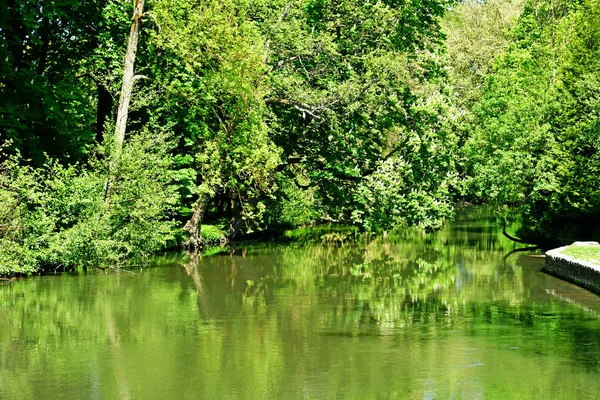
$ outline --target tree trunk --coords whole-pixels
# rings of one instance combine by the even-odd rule
[[[132,22],[126,55],[124,65],[123,79],[119,102],[115,131],[114,144],[112,158],[109,167],[109,177],[106,190],[106,200],[110,206],[115,170],[118,165],[125,137],[126,128],[130,101],[135,78],[134,73],[134,66],[138,45],[139,33],[145,0],[134,0],[134,8]]]
[[[203,245],[202,240],[200,233],[200,229],[203,216],[207,201],[207,196],[202,194],[201,194],[196,204],[194,212],[191,218],[186,224],[183,229],[189,234],[189,238],[183,245],[183,247],[190,251],[195,252],[200,249],[201,249]]]
[[[241,214],[238,215],[231,221],[228,233],[228,238],[227,236],[228,241],[232,241],[236,238],[240,231],[242,227],[244,220]],[[255,207],[258,203],[258,198],[252,198],[247,202],[251,207]],[[240,208],[240,213],[242,210]]]
[[[233,241],[239,233],[242,226],[243,220],[244,219],[240,216],[236,216],[234,220],[230,223],[230,225],[228,233],[228,239],[229,241]]]

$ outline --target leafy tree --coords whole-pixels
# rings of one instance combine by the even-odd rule
[[[445,43],[448,50],[447,65],[451,82],[457,94],[457,100],[465,112],[470,112],[474,104],[480,98],[483,86],[488,76],[493,70],[496,58],[502,55],[511,42],[511,32],[523,12],[525,0],[489,0],[484,2],[477,0],[464,0],[455,6],[442,20],[443,29],[447,36]]]
[[[138,76],[134,75],[134,67],[137,51],[141,24],[144,10],[145,0],[135,0],[133,4],[133,14],[131,26],[124,63],[122,83],[116,120],[113,141],[114,145],[110,157],[111,157],[109,173],[106,185],[106,197],[109,205],[112,199],[112,192],[115,178],[114,175],[120,161],[122,149],[124,144],[132,92],[135,81]]]
[[[358,205],[365,201],[365,191],[371,191],[379,169],[386,168],[386,162],[411,163],[414,159],[403,155],[416,149],[406,145],[415,135],[423,147],[434,146],[439,137],[423,134],[436,123],[434,106],[425,113],[423,106],[432,101],[426,85],[443,77],[436,59],[443,36],[439,28],[439,18],[448,2],[439,1],[411,2],[297,1],[293,2],[255,2],[256,17],[266,39],[267,52],[264,63],[268,66],[266,77],[271,84],[265,101],[276,118],[271,124],[274,142],[283,150],[282,174],[301,190],[316,190],[318,201],[326,207],[326,220],[342,222],[353,221],[370,228],[387,227],[399,221],[395,218],[366,222],[364,212],[353,212]],[[402,179],[417,179],[407,167],[400,175]],[[373,195],[383,198],[391,192],[379,191]],[[396,216],[403,214],[409,220],[415,215],[404,214],[409,210],[405,209]],[[395,206],[392,197],[383,201]],[[355,191],[364,183],[363,190]]]
[[[230,208],[230,230],[232,237],[242,227],[247,230],[264,220],[263,212],[272,224],[284,223],[286,215],[279,221],[275,210],[290,209],[286,202],[292,198],[309,200],[312,208],[322,211],[307,218],[298,215],[296,221],[329,220],[360,223],[369,228],[392,226],[409,207],[392,219],[367,224],[352,210],[365,200],[355,189],[369,176],[371,183],[379,167],[387,160],[421,162],[414,170],[432,169],[433,174],[415,172],[407,181],[436,178],[426,184],[450,183],[453,165],[448,159],[454,140],[449,133],[438,136],[434,134],[448,117],[439,105],[444,95],[438,86],[446,78],[436,59],[443,38],[439,26],[439,16],[445,11],[446,1],[412,2],[400,5],[394,2],[357,2],[273,1],[251,2],[232,0],[199,4],[168,1],[154,2],[153,10],[159,27],[150,41],[155,58],[163,61],[153,67],[152,72],[167,96],[155,110],[165,125],[171,125],[182,140],[178,151],[182,168],[192,183],[183,193],[196,199],[187,228],[195,244],[199,225],[209,211],[223,216],[224,208]],[[420,215],[436,203],[445,204],[441,215],[449,215],[449,196],[434,196],[420,206]],[[428,149],[436,148],[439,155],[429,158]],[[404,221],[419,223],[421,219],[411,216]],[[406,147],[409,140],[420,144],[415,147]],[[409,167],[401,173],[413,174]]]
[[[494,203],[501,212],[502,223],[506,225],[521,217],[528,234],[539,239],[579,239],[596,235],[593,230],[598,219],[598,162],[597,105],[594,101],[598,87],[593,71],[598,61],[598,52],[595,46],[599,6],[598,1],[564,2],[556,1],[528,2],[524,13],[514,31],[514,42],[505,55],[501,57],[496,69],[488,78],[482,98],[476,107],[476,127],[467,149],[478,192],[486,199]]]
[[[93,2],[89,4],[71,0],[48,1],[44,0],[3,0],[0,5],[3,11],[0,16],[0,137],[3,141],[8,139],[12,140],[12,148],[5,151],[20,150],[23,156],[39,166],[44,160],[44,152],[61,159],[81,160],[93,145],[94,131],[94,98],[91,94],[91,89],[80,77],[80,61],[91,55],[98,43],[97,38],[100,29],[101,13],[106,1]]]
[[[153,252],[165,248],[168,242],[174,243],[175,224],[170,220],[177,199],[172,170],[171,143],[167,133],[151,132],[151,123],[144,129],[139,128],[124,145],[124,132],[120,132],[120,142],[109,136],[96,138],[103,141],[103,146],[93,146],[94,130],[88,129],[85,145],[79,142],[71,147],[56,142],[46,148],[33,140],[37,134],[25,125],[20,126],[24,131],[8,130],[8,138],[17,138],[3,147],[4,160],[0,170],[0,200],[11,209],[3,208],[0,231],[0,273],[29,273],[48,268],[116,267],[124,264],[143,262]],[[107,115],[101,116],[101,90],[109,91],[111,79],[101,80],[95,76],[104,68],[114,77],[121,70],[113,60],[107,64],[91,65],[88,60],[76,59],[76,53],[48,56],[48,67],[35,70],[42,77],[60,61],[66,64],[54,70],[40,90],[32,94],[46,104],[45,94],[66,90],[62,85],[70,84],[72,92],[77,89],[84,102],[68,104],[72,113],[84,113],[95,104],[98,109],[96,124],[106,121]],[[112,47],[124,30],[115,27],[123,20],[124,1],[112,1],[98,6],[96,19],[84,27],[97,26],[100,32],[82,32],[91,43],[83,42],[81,54],[89,54],[97,61],[107,54],[102,46]],[[68,25],[71,14],[53,14],[54,8],[40,4],[41,19],[56,17],[58,26]],[[44,135],[62,135],[70,139],[80,132],[60,126],[49,126]],[[15,45],[16,49],[4,60],[8,63],[22,62],[15,54],[29,55]],[[27,71],[20,75],[7,76],[6,85],[0,88],[8,90],[11,86],[10,77],[19,85]],[[70,150],[86,156],[84,161],[75,164]],[[21,149],[26,156],[39,155],[31,166],[20,153]],[[11,2],[14,11],[27,12],[25,7]],[[65,51],[71,50],[67,42],[81,39],[74,35],[66,39]],[[94,104],[93,87],[92,82],[98,86],[98,99]],[[104,202],[110,175],[110,202]],[[5,121],[13,123],[21,118],[8,114]],[[4,36],[9,44],[16,38],[8,31]],[[21,116],[29,123],[33,113]],[[28,52],[31,46],[21,43]],[[31,57],[39,56],[34,48]],[[69,117],[63,115],[62,119],[69,123]],[[86,121],[93,122],[90,112]],[[48,110],[36,110],[43,114]]]
[[[263,102],[264,88],[260,81],[264,68],[262,61],[263,45],[260,35],[255,26],[247,17],[248,4],[242,1],[211,1],[200,4],[168,1],[156,1],[153,10],[160,29],[153,34],[151,47],[156,58],[164,61],[153,66],[153,74],[164,94],[160,105],[155,111],[162,125],[171,126],[180,139],[177,159],[181,168],[181,177],[186,187],[182,194],[190,199],[197,199],[192,206],[192,214],[185,228],[190,234],[189,247],[197,247],[199,239],[198,232],[206,209],[214,202],[220,207],[225,203],[234,203],[236,210],[249,220],[259,220],[265,206],[257,200],[269,195],[274,185],[273,171],[280,164],[279,151],[270,139],[267,124],[267,110]]]

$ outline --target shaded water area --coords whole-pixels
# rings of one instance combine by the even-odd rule
[[[0,398],[179,399],[335,399],[488,399],[539,398],[590,399],[600,397],[600,297],[541,272],[544,260],[527,253],[508,253],[517,248],[495,227],[493,217],[481,209],[465,209],[440,232],[428,236],[410,229],[385,241],[380,237],[349,243],[329,238],[331,243],[280,245],[241,245],[231,254],[195,259],[166,254],[151,268],[121,275],[100,273],[38,277],[0,285]]]

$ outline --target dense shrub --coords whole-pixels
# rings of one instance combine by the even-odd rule
[[[17,156],[8,159],[0,167],[0,200],[4,206],[0,210],[0,274],[13,273],[31,273],[46,269],[68,268],[109,267],[143,263],[152,252],[162,249],[173,236],[173,222],[169,219],[177,199],[176,190],[171,183],[170,158],[167,154],[168,144],[165,137],[137,133],[126,146],[117,171],[111,204],[105,200],[105,186],[107,178],[107,161],[101,157],[102,149],[85,165],[80,164],[65,166],[51,159],[41,168],[23,166]]]

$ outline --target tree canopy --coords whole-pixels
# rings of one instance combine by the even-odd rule
[[[0,241],[2,245],[0,272],[34,271],[48,264],[69,267],[116,264],[145,257],[151,251],[177,245],[202,246],[203,224],[213,224],[231,239],[263,230],[276,230],[323,223],[352,224],[365,231],[390,230],[413,224],[428,230],[439,229],[459,201],[493,204],[504,227],[520,219],[530,238],[557,238],[556,228],[587,222],[587,229],[569,233],[578,238],[593,237],[600,215],[598,140],[598,79],[600,4],[597,0],[566,1],[562,0],[371,0],[227,0],[196,2],[153,0],[133,3],[142,8],[132,15],[132,1],[106,0],[90,4],[77,1],[3,0],[0,21],[0,134],[2,140],[0,194],[4,207],[0,219]],[[118,112],[128,121],[115,129],[118,104],[128,104]]]
[[[597,66],[600,59],[597,44],[600,3],[596,1],[567,2],[556,0],[527,2],[524,10],[511,34],[511,42],[507,50],[497,58],[494,68],[487,77],[482,94],[474,108],[475,120],[466,150],[476,194],[498,206],[505,224],[510,224],[518,218],[522,219],[526,233],[534,237],[569,240],[593,237],[598,234],[598,219],[600,210],[598,178],[598,148],[600,144],[598,133],[598,103],[595,99],[598,95]]]

